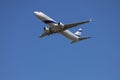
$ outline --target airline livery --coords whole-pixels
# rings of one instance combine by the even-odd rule
[[[55,33],[59,33],[66,37],[67,38],[73,41],[70,43],[73,43],[83,40],[90,38],[92,37],[81,37],[82,29],[81,28],[77,31],[74,33],[73,33],[67,29],[70,29],[68,28],[76,27],[76,26],[84,24],[93,21],[90,19],[85,21],[79,22],[68,24],[64,24],[60,22],[57,22],[42,12],[36,11],[34,13],[40,20],[46,24],[47,24],[51,27],[47,28],[49,27],[44,27],[44,33],[40,35],[40,38],[50,35]]]

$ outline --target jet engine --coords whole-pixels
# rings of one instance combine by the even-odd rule
[[[58,26],[63,27],[64,27],[64,24],[60,22],[59,21]]]
[[[44,26],[44,31],[49,32],[49,28],[45,27]]]

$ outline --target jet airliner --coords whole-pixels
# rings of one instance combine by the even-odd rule
[[[60,33],[61,34],[67,38],[73,41],[70,43],[73,43],[83,40],[91,38],[92,37],[81,37],[82,29],[81,28],[77,31],[74,33],[73,33],[69,30],[67,29],[71,28],[76,27],[76,26],[91,22],[93,20],[91,19],[85,21],[73,23],[68,24],[64,24],[60,22],[57,22],[42,12],[38,11],[35,11],[34,13],[38,18],[39,19],[46,24],[50,26],[51,27],[44,27],[43,30],[44,28],[44,33],[40,35],[40,38],[42,38],[49,35],[56,33]]]

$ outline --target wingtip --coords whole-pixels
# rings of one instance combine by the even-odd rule
[[[93,19],[94,18],[90,18],[89,21],[91,22]]]
[[[39,37],[40,38],[44,37],[40,34]]]

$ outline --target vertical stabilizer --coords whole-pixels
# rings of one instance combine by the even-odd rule
[[[82,32],[82,28],[79,29],[74,33],[75,35],[80,37]]]

